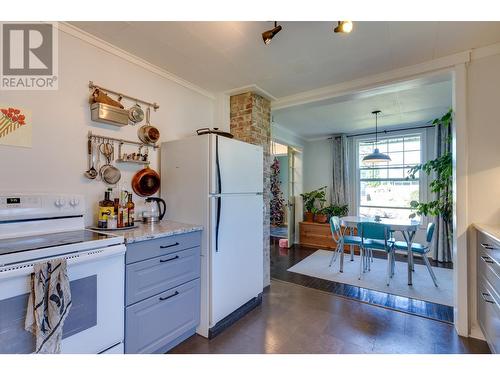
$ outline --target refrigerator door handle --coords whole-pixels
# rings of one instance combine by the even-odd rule
[[[221,197],[219,196],[217,197],[215,197],[217,203],[216,204],[216,213],[215,238],[215,252],[217,252],[220,250],[218,249],[219,235],[220,218],[221,210]]]
[[[216,144],[215,143],[216,159],[217,179],[217,194],[219,194],[222,192],[220,167],[219,156],[219,138],[216,134],[215,138]]]

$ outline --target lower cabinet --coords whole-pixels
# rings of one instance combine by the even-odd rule
[[[163,353],[170,349],[169,344],[177,344],[176,339],[197,326],[199,322],[200,306],[200,280],[197,279],[142,301],[126,308],[126,330],[125,353]]]
[[[126,267],[126,287],[125,294],[126,298],[125,319],[125,353],[129,354],[138,353],[142,354],[157,353],[164,353],[193,334],[200,321],[200,259],[201,231],[177,236],[134,243],[127,248]]]
[[[500,242],[481,232],[478,233],[477,254],[477,316],[479,324],[492,352],[497,354],[500,353],[500,253]]]

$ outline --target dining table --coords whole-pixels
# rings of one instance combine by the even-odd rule
[[[408,285],[412,285],[412,275],[414,267],[413,264],[413,253],[411,250],[415,235],[421,224],[419,220],[405,219],[397,219],[381,218],[358,216],[345,216],[340,218],[341,225],[345,228],[344,231],[348,228],[352,229],[357,227],[358,224],[364,222],[370,222],[384,224],[388,225],[390,231],[397,232],[401,232],[405,241],[406,241],[408,248],[407,260],[408,270]]]

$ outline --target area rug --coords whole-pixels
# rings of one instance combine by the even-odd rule
[[[438,287],[435,287],[425,265],[416,265],[413,274],[413,286],[407,285],[407,264],[403,262],[396,262],[395,273],[388,287],[386,284],[387,259],[374,258],[371,264],[371,271],[363,273],[362,279],[358,281],[360,259],[357,255],[351,263],[350,256],[346,254],[344,260],[344,273],[339,273],[339,257],[331,267],[328,266],[332,255],[332,251],[318,250],[289,269],[287,271],[327,280],[392,294],[449,306],[453,306],[453,270],[433,267],[438,281]]]

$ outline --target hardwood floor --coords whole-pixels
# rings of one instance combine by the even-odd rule
[[[262,305],[253,310],[212,340],[208,340],[198,335],[193,336],[169,352],[173,354],[189,353],[194,354],[209,353],[226,354],[247,353],[251,354],[272,353],[425,353],[490,353],[487,344],[480,340],[460,338],[452,325],[355,301],[317,290],[277,280],[273,280],[269,289],[264,292]]]
[[[283,249],[279,248],[277,239],[272,238],[271,243],[271,277],[278,280],[289,282],[331,293],[363,302],[403,312],[449,323],[453,323],[453,308],[449,306],[394,295],[359,287],[322,279],[286,271],[291,267],[318,250],[307,246],[294,245],[289,249]],[[452,263],[441,263],[431,260],[431,264],[436,267],[452,268]],[[397,261],[402,261],[406,263],[405,257],[401,254],[397,254]],[[415,258],[415,264],[424,264],[421,259]],[[374,252],[374,257],[382,256]],[[347,253],[345,262],[349,259]]]

